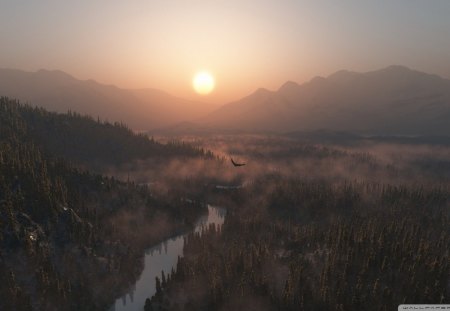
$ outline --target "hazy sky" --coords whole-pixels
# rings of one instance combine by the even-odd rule
[[[325,76],[341,69],[368,71],[396,63],[450,78],[450,0],[442,0],[311,1],[239,0],[208,1],[192,0],[79,1],[42,0],[36,1],[0,0],[0,67],[34,71],[41,68],[63,70],[81,79],[90,79],[129,88],[159,88],[181,97],[221,103],[237,99],[261,87],[276,89],[288,79],[301,83],[317,75]],[[216,77],[216,91],[202,98],[193,92],[191,85],[193,73],[203,69],[209,70]]]

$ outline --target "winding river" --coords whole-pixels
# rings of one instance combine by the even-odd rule
[[[183,248],[185,233],[177,236],[170,238],[151,248],[145,252],[144,265],[144,269],[134,285],[127,294],[116,300],[110,311],[142,311],[145,303],[145,300],[155,294],[155,276],[161,277],[161,270],[166,274],[170,273],[171,269],[176,267],[178,256],[183,256]],[[225,209],[208,205],[208,214],[200,217],[195,226],[194,230],[198,232],[205,226],[212,224],[221,225],[223,224],[226,212]]]

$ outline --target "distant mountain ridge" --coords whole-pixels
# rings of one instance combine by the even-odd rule
[[[18,99],[32,105],[39,106],[52,111],[63,112],[70,110],[95,117],[99,116],[103,120],[125,122],[132,128],[136,130],[146,130],[166,126],[187,120],[193,120],[202,116],[213,110],[215,106],[208,104],[181,99],[156,89],[144,89],[134,90],[124,89],[111,85],[105,85],[92,80],[79,80],[62,71],[40,70],[36,72],[29,72],[12,69],[0,69],[0,95]]]
[[[391,66],[380,70],[363,73],[341,70],[325,78],[317,77],[301,85],[291,81],[286,82],[276,92],[265,89],[259,89],[249,96],[223,106],[198,121],[201,126],[223,129],[236,129],[252,131],[272,131],[276,132],[329,130],[380,135],[450,135],[450,80],[413,70],[403,66]]]
[[[292,81],[285,82],[276,92],[262,88],[237,101],[226,104],[215,110],[213,105],[190,101],[178,98],[156,89],[131,90],[98,83],[93,80],[79,80],[64,72],[43,70],[28,72],[11,69],[0,69],[0,96],[8,96],[55,112],[66,112],[70,110],[100,118],[104,120],[124,122],[135,130],[152,130],[164,128],[180,129],[176,124],[189,124],[188,129],[194,132],[198,129],[205,131],[212,129],[230,131],[279,132],[329,130],[374,135],[450,135],[450,80],[397,65],[378,70],[362,73],[341,70],[327,77],[316,77],[306,83],[300,85]]]

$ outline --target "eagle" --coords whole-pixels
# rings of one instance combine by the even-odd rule
[[[237,163],[231,158],[230,157],[232,164],[236,167],[243,166],[247,164],[245,163]]]

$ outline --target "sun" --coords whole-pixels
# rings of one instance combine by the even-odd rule
[[[198,72],[194,77],[192,82],[194,90],[199,94],[204,95],[206,95],[212,92],[215,86],[215,82],[213,76],[209,73],[205,71],[201,71],[203,72]]]

